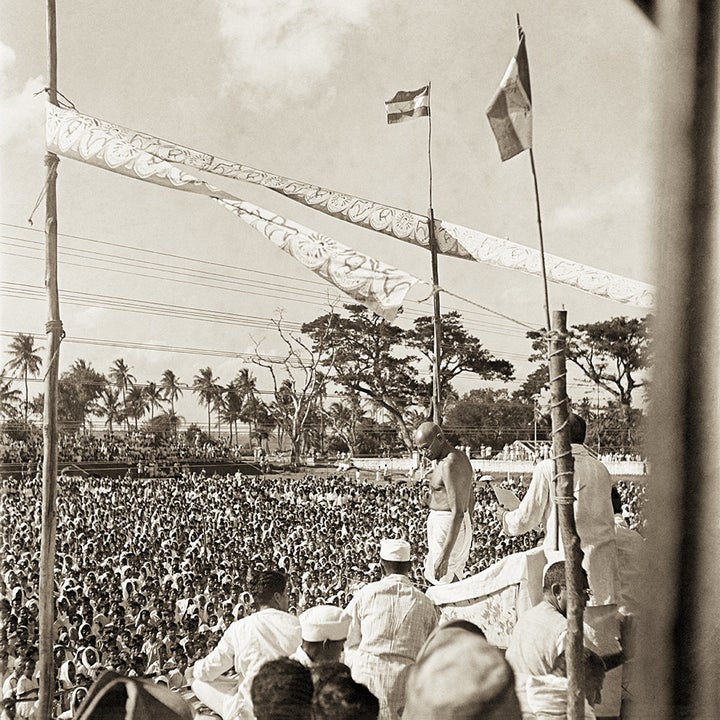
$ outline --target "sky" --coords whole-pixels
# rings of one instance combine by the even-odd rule
[[[652,194],[655,143],[652,66],[658,31],[629,0],[583,3],[566,0],[474,0],[439,3],[428,0],[173,0],[139,1],[57,0],[58,90],[82,112],[268,171],[420,213],[429,207],[427,118],[388,126],[383,103],[400,90],[413,90],[431,81],[433,204],[435,216],[537,249],[538,235],[529,152],[503,163],[484,113],[517,46],[516,11],[526,34],[533,96],[533,140],[546,252],[647,283],[653,283]],[[61,348],[60,372],[82,357],[103,373],[121,356],[139,382],[157,381],[168,367],[189,385],[200,368],[210,366],[221,383],[227,384],[258,347],[267,355],[283,350],[270,321],[280,315],[290,329],[325,313],[337,292],[239,220],[204,198],[153,186],[62,158],[57,182],[61,318],[67,337]],[[44,94],[47,77],[45,1],[0,1],[0,365],[8,361],[7,346],[17,332],[43,335],[48,310],[44,289],[44,202],[32,213],[44,184]],[[523,325],[544,325],[543,292],[540,278],[458,259],[439,257],[439,284],[460,298],[441,295],[442,311],[456,309],[485,348],[515,364],[514,390],[532,369]],[[319,214],[259,187],[208,175],[209,182],[429,282],[430,257],[427,251]],[[570,325],[648,312],[551,283],[550,309],[566,308]],[[186,421],[204,423],[206,415],[188,389],[177,408]],[[407,302],[398,324],[432,313],[431,300]],[[454,384],[461,394],[488,383],[464,375]],[[569,393],[575,398],[594,391],[573,376]],[[260,391],[270,391],[270,379],[254,366]],[[40,378],[32,384],[32,395],[42,391]]]

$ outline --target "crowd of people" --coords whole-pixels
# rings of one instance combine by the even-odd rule
[[[254,612],[251,581],[260,572],[276,567],[289,575],[288,610],[293,615],[320,604],[345,608],[364,585],[380,579],[381,571],[377,550],[382,538],[393,537],[409,540],[414,561],[409,577],[420,590],[427,588],[421,561],[427,552],[423,486],[410,483],[378,483],[344,475],[269,476],[209,475],[202,473],[170,478],[111,479],[64,475],[59,479],[55,603],[56,716],[70,717],[93,681],[106,669],[131,677],[150,677],[177,690],[190,685],[193,665],[212,652],[231,623]],[[0,515],[3,519],[0,543],[0,670],[3,700],[37,689],[38,597],[40,533],[40,477],[4,479],[0,488]],[[489,485],[474,481],[473,537],[466,575],[476,574],[506,555],[535,547],[542,538],[536,530],[517,537],[506,536],[496,515],[497,503]],[[619,483],[624,515],[635,528],[643,528],[644,487],[639,483]],[[526,488],[516,479],[507,478],[505,485],[521,496]],[[32,702],[16,704],[18,717],[31,712]]]
[[[137,465],[167,464],[195,462],[235,462],[241,459],[244,450],[241,446],[231,443],[228,437],[214,438],[212,442],[203,441],[199,433],[189,441],[186,434],[158,433],[142,431],[130,431],[121,435],[108,433],[100,434],[63,432],[59,435],[58,448],[58,462],[84,463],[91,462]],[[0,433],[0,464],[36,464],[43,459],[43,439],[41,433],[35,432],[22,439],[14,439],[5,433]]]

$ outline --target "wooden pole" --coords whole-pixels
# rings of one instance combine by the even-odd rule
[[[48,300],[48,319],[46,325],[48,361],[45,374],[43,436],[44,441],[40,562],[39,573],[39,596],[40,600],[39,625],[39,707],[37,716],[41,718],[51,718],[55,676],[53,646],[54,600],[53,588],[56,534],[57,452],[58,437],[57,424],[57,404],[59,353],[62,334],[62,325],[60,321],[57,275],[57,228],[56,183],[58,159],[54,153],[46,153],[45,160],[47,171],[45,247],[46,260],[45,281]],[[47,0],[48,80],[48,102],[57,105],[57,56],[55,0]]]
[[[582,553],[575,523],[574,510],[573,480],[574,464],[571,449],[568,419],[569,415],[566,381],[566,361],[565,356],[567,333],[567,313],[563,310],[553,312],[553,325],[550,342],[550,366],[551,412],[553,439],[553,456],[555,468],[555,501],[557,505],[557,514],[565,556],[568,634],[565,650],[568,682],[568,710],[567,717],[571,720],[582,720],[585,716],[584,707],[583,608],[579,593],[583,592],[581,569]]]
[[[429,235],[429,243],[431,254],[431,260],[433,291],[433,354],[434,358],[433,367],[433,396],[432,400],[433,422],[440,425],[441,417],[440,367],[442,348],[442,335],[441,312],[439,290],[439,281],[437,243],[434,226],[435,222],[433,204],[432,181],[431,142],[432,114],[430,107],[430,91],[431,83],[428,81],[428,151],[429,173],[429,208],[428,213]]]

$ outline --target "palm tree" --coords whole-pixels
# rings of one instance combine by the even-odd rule
[[[222,419],[229,424],[230,430],[230,442],[232,445],[232,430],[234,424],[236,429],[236,443],[238,440],[237,423],[240,418],[240,412],[242,408],[243,398],[238,388],[237,384],[234,380],[225,390],[222,399]]]
[[[175,408],[174,403],[177,398],[183,394],[180,382],[178,378],[172,370],[168,369],[163,372],[160,384],[164,399],[169,400],[171,407],[170,414],[175,415]]]
[[[161,390],[156,383],[149,381],[144,389],[144,394],[151,412],[151,423],[153,422],[155,415],[155,409],[161,407],[162,403],[162,395]]]
[[[138,420],[143,417],[149,406],[143,387],[139,385],[132,384],[128,389],[124,405],[124,411],[128,420],[130,417],[134,418],[135,431],[138,429]]]
[[[250,447],[252,448],[252,435],[253,425],[256,421],[258,402],[258,398],[256,392],[256,385],[257,381],[255,377],[248,368],[241,368],[236,377],[234,383],[237,387],[243,401],[241,410],[240,419],[248,424],[248,434]]]
[[[109,431],[112,436],[113,433],[113,421],[121,421],[124,415],[123,411],[123,407],[119,399],[119,391],[110,385],[103,389],[99,397],[95,402],[92,409],[98,416],[106,418],[106,423],[109,427]]]
[[[0,416],[11,418],[16,415],[16,407],[21,399],[21,392],[18,390],[11,387],[12,381],[8,380],[7,382],[0,382]]]
[[[36,348],[34,344],[34,335],[19,333],[13,339],[9,347],[9,351],[12,355],[11,359],[7,362],[5,367],[13,373],[18,373],[23,378],[25,391],[24,412],[24,419],[27,424],[29,405],[28,375],[37,376],[39,373],[42,361],[37,352],[40,348]]]
[[[134,383],[136,378],[130,372],[130,368],[126,364],[123,358],[118,358],[113,363],[109,372],[109,377],[111,381],[121,392],[123,405],[127,407],[127,391],[129,386]],[[130,415],[126,414],[126,428],[129,432],[129,419]]]
[[[213,377],[213,372],[209,366],[200,370],[198,374],[193,379],[192,391],[199,396],[201,403],[207,405],[208,429],[208,436],[210,436],[210,414],[211,408],[215,402],[218,395],[218,378]]]

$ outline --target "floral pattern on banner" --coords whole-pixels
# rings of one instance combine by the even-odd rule
[[[158,158],[197,169],[263,186],[319,211],[422,247],[429,248],[428,217],[277,175],[167,141],[151,135],[122,127],[100,120],[87,118],[118,137]],[[462,226],[436,219],[434,229],[439,252],[445,255],[472,260],[507,269],[516,270],[541,277],[541,258],[538,250]],[[655,294],[654,286],[545,253],[546,268],[549,281],[570,286],[594,295],[644,308],[652,308]],[[86,118],[73,110],[52,108],[56,114]]]
[[[201,194],[215,199],[313,272],[387,320],[392,322],[410,288],[419,281],[415,277],[356,251],[310,229],[240,199],[208,184],[177,168],[169,162],[146,152],[136,145],[128,143],[124,136],[115,132],[105,123],[48,104],[46,139],[48,149],[61,155],[134,178],[176,189]]]
[[[218,202],[263,234],[275,244],[314,272],[352,297],[363,300],[365,305],[387,320],[392,320],[410,288],[418,281],[413,276],[370,257],[361,254],[324,235],[246,202],[222,200]]]
[[[488,642],[498,647],[507,648],[510,636],[517,622],[517,606],[518,585],[511,585],[495,593],[480,598],[476,600],[470,600],[442,606],[441,624],[454,620],[461,619],[470,621],[479,626],[484,632]]]

